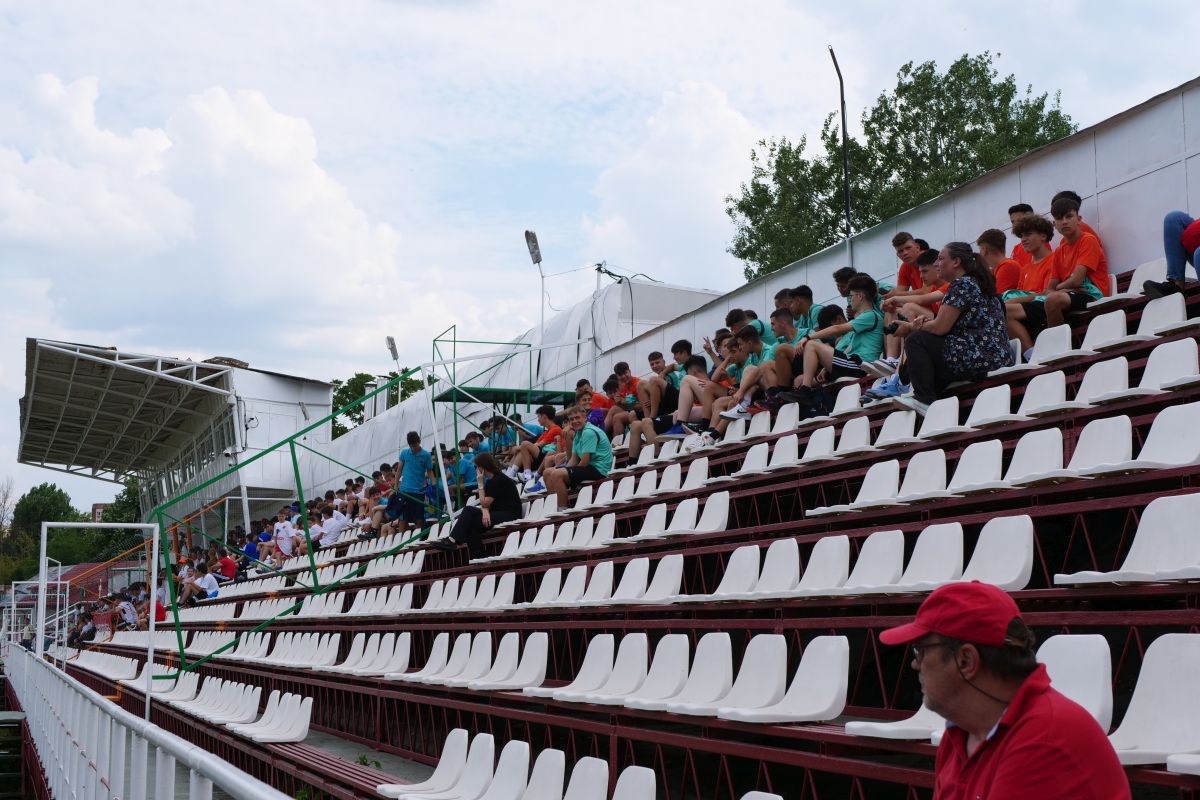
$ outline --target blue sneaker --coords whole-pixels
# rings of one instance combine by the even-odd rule
[[[902,392],[900,388],[901,385],[899,380],[898,373],[893,373],[892,375],[879,381],[878,385],[864,393],[864,396],[874,399],[888,399],[899,396]]]
[[[526,486],[526,494],[533,494],[542,493],[546,491],[544,484],[539,478],[531,484]]]
[[[685,429],[683,425],[679,423],[677,423],[666,431],[658,436],[661,438],[678,439],[684,439],[689,435],[689,431]]]

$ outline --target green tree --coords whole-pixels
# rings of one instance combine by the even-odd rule
[[[86,516],[73,507],[69,495],[53,483],[44,483],[29,490],[19,498],[13,508],[10,531],[0,542],[0,583],[10,583],[15,579],[25,578],[36,569],[42,522],[73,522],[87,520]],[[51,531],[47,544],[48,554],[66,563],[79,563],[72,560],[87,548],[89,536],[78,531]],[[83,541],[79,547],[74,544]]]
[[[367,384],[379,379],[370,373],[358,372],[348,379],[344,380],[334,378],[331,382],[334,387],[333,406],[335,411],[365,396]],[[333,438],[337,438],[364,421],[363,405],[359,405],[333,420]],[[397,404],[422,388],[421,379],[409,376],[389,390],[389,407]],[[393,380],[409,368],[402,368],[400,372],[392,371],[385,376],[387,381]]]
[[[122,491],[117,494],[111,504],[103,510],[101,520],[106,523],[134,523],[142,521],[140,499],[136,478],[128,478],[125,482]],[[144,537],[139,529],[104,529],[95,532],[95,545],[94,560],[108,560],[140,543]]]
[[[1059,95],[1034,95],[1031,86],[1021,91],[1012,75],[1000,78],[989,52],[974,56],[964,55],[940,73],[932,60],[915,66],[911,61],[898,70],[896,88],[880,95],[873,106],[862,113],[863,138],[849,140],[853,228],[863,230],[945,192],[1038,147],[1073,133],[1077,128],[1059,106]],[[840,127],[831,113],[826,119],[820,135],[822,152],[806,158],[803,138],[797,147],[784,138],[761,142],[751,155],[751,180],[726,199],[726,209],[736,229],[728,251],[744,262],[746,279],[760,277],[842,239],[844,231]]]

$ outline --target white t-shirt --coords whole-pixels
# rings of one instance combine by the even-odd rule
[[[127,624],[136,625],[138,621],[138,616],[136,611],[132,604],[128,601],[122,601],[118,604],[117,609],[121,617],[123,622]]]
[[[279,550],[287,556],[291,556],[293,551],[293,537],[295,534],[295,530],[290,522],[286,521],[275,522],[274,531],[274,537]]]
[[[334,544],[345,526],[345,516],[342,514],[342,521],[332,518],[325,520],[322,526],[323,532],[320,538],[320,546],[326,546]]]
[[[214,576],[210,572],[198,577],[193,582],[202,589],[209,595],[211,595],[219,590],[219,586]]]

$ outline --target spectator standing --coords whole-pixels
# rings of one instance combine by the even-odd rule
[[[1145,294],[1152,298],[1156,298],[1182,291],[1185,286],[1185,267],[1190,263],[1200,274],[1200,264],[1197,264],[1197,253],[1200,248],[1200,221],[1181,211],[1171,211],[1164,217],[1163,226],[1164,252],[1167,264],[1167,280],[1162,282],[1146,281],[1142,287]]]
[[[1026,626],[1014,601],[1001,589],[992,585],[975,581],[938,587],[923,601],[913,622],[883,631],[879,639],[887,645],[908,645],[912,654],[912,666],[919,674],[925,705],[949,721],[936,755],[933,796],[939,800],[975,800],[981,798],[1068,798],[1075,800],[1127,800],[1131,795],[1127,777],[1105,733],[1088,711],[1053,688],[1045,666],[1036,662],[1035,637]]]
[[[996,294],[993,275],[964,242],[951,242],[940,251],[937,265],[940,277],[949,284],[937,315],[932,321],[920,319],[910,323],[898,323],[908,329],[905,345],[906,359],[901,378],[912,386],[913,393],[896,398],[896,402],[923,414],[941,391],[951,382],[957,380],[979,380],[991,370],[1012,364],[1012,356],[1006,332],[1004,306]]]
[[[421,439],[417,431],[409,431],[406,438],[408,446],[400,454],[400,474],[399,491],[402,497],[401,514],[399,521],[399,533],[405,533],[410,526],[421,528],[424,522],[424,487],[433,480],[432,455],[421,447]]]

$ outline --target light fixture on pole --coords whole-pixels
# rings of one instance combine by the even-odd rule
[[[544,337],[545,297],[544,281],[545,277],[542,267],[542,258],[536,233],[527,229],[525,232],[525,238],[532,262],[538,267],[541,283],[540,321],[539,334],[539,340]]]
[[[839,82],[843,172],[844,207],[845,219],[845,233],[848,241],[852,234],[848,144],[847,119],[843,77],[833,47],[829,46],[829,50]]]

